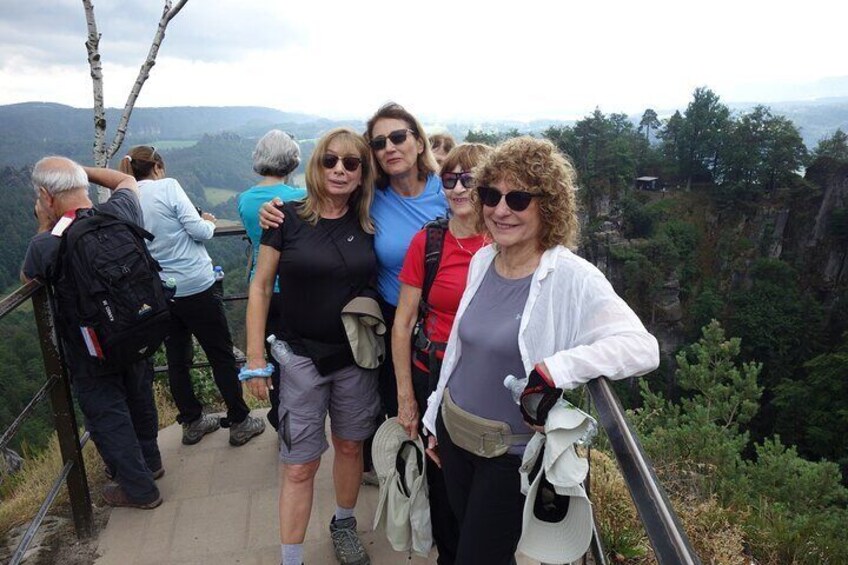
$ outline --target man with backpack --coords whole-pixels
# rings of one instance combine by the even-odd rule
[[[134,177],[110,169],[83,167],[68,158],[54,156],[41,159],[34,167],[31,180],[37,196],[35,210],[38,221],[38,232],[30,241],[22,271],[22,280],[39,278],[53,287],[57,308],[57,324],[72,385],[88,429],[114,481],[103,487],[102,497],[111,506],[151,509],[161,504],[162,498],[154,481],[164,474],[158,443],[158,418],[152,391],[153,370],[149,357],[158,344],[148,338],[162,326],[161,312],[165,303],[161,281],[154,275],[159,266],[149,256],[144,245],[143,220]],[[88,194],[89,181],[114,191],[108,201],[94,208]],[[127,310],[136,317],[138,326],[147,328],[143,335],[125,329]],[[79,257],[90,257],[88,264]]]

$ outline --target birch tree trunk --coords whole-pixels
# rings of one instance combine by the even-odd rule
[[[93,119],[94,127],[93,160],[96,166],[106,166],[122,145],[133,109],[144,84],[149,77],[169,23],[184,7],[188,0],[179,0],[175,6],[171,0],[165,0],[161,17],[146,58],[140,69],[135,82],[128,96],[115,134],[110,144],[106,147],[106,118],[103,93],[103,76],[99,46],[100,34],[97,28],[92,0],[82,0],[85,12],[88,32],[86,45],[93,89]],[[109,198],[109,190],[98,188],[98,199],[102,202]]]

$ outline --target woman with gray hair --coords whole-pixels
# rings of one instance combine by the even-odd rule
[[[305,189],[293,187],[287,184],[291,173],[300,165],[300,147],[287,133],[274,128],[264,135],[257,144],[253,153],[253,171],[263,177],[261,181],[241,194],[237,201],[239,213],[252,247],[252,251],[249,261],[248,284],[253,278],[262,232],[258,219],[259,208],[264,203],[278,197],[283,201],[299,200],[305,197],[306,193]],[[280,311],[280,297],[278,280],[274,281],[274,291],[268,313],[266,328],[278,327]],[[278,415],[279,397],[275,394],[271,394],[271,408],[267,416],[269,422],[276,430],[278,427]],[[272,380],[275,390],[279,390],[279,366],[269,352],[268,356],[274,366]]]

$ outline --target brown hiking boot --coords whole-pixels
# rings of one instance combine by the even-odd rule
[[[149,502],[136,502],[131,500],[120,486],[113,483],[111,483],[104,486],[101,491],[102,496],[107,505],[114,507],[123,507],[143,509],[152,509],[158,507],[163,501],[161,496],[157,491],[157,498]]]
[[[152,476],[154,480],[159,480],[164,476],[165,472],[164,467],[160,467],[157,471],[152,471]],[[107,479],[114,482],[114,475],[107,465],[104,469],[104,474]]]

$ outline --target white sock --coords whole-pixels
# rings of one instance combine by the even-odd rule
[[[303,543],[299,544],[281,544],[282,565],[303,565]]]
[[[348,509],[337,506],[335,513],[335,517],[336,521],[343,520],[349,518],[354,517],[355,512],[355,508]]]

